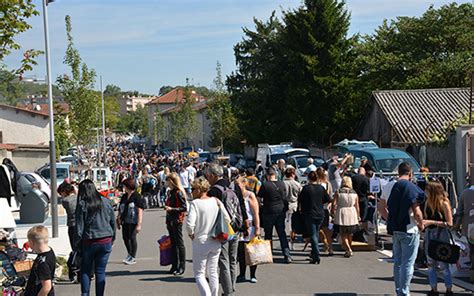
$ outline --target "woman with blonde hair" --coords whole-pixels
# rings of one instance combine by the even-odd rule
[[[185,248],[182,231],[185,215],[187,208],[186,194],[181,184],[179,176],[175,173],[172,173],[168,175],[166,183],[170,190],[169,196],[165,203],[166,219],[166,223],[171,242],[172,250],[172,266],[169,272],[170,274],[179,275],[183,275],[185,271]]]
[[[424,236],[425,248],[429,268],[428,277],[431,290],[427,295],[438,295],[437,286],[437,271],[438,267],[443,272],[446,289],[445,295],[453,295],[452,288],[452,277],[448,263],[439,262],[429,257],[428,252],[428,247],[431,241],[435,240],[450,243],[450,236],[449,229],[453,224],[453,219],[451,205],[448,197],[441,183],[437,182],[429,182],[426,187],[425,191],[427,198],[425,205],[423,225],[425,226],[425,238]]]
[[[359,220],[360,222],[359,213],[359,205],[357,193],[353,190],[351,177],[345,176],[342,180],[341,187],[335,194],[333,202],[332,212],[335,213],[335,224],[339,228],[339,232],[341,236],[342,244],[345,251],[344,257],[348,258],[352,256],[353,254],[351,247],[353,234],[359,230]]]
[[[332,236],[332,231],[329,227],[330,217],[329,207],[331,203],[326,203],[328,204],[324,204],[324,210],[325,216],[321,226],[320,232],[320,236],[323,243],[325,247],[325,251],[328,252],[328,256],[333,256]],[[323,168],[320,167],[316,169],[316,173],[317,179],[316,183],[324,187],[328,194],[332,201],[333,192],[332,191],[332,187],[329,181],[325,171]]]
[[[212,198],[207,195],[211,184],[203,177],[199,177],[193,181],[191,185],[193,200],[190,204],[190,208],[188,217],[186,221],[186,229],[192,241],[193,255],[193,269],[195,280],[201,295],[208,295],[217,296],[219,288],[218,262],[221,251],[221,243],[211,237],[212,229],[216,221],[220,209],[225,207],[217,198]],[[231,221],[225,209],[223,212],[226,221]],[[206,280],[206,272],[209,281]]]
[[[246,237],[242,237],[239,242],[238,251],[239,271],[240,273],[236,280],[241,281],[245,280],[246,267],[245,256],[245,244],[255,237],[260,235],[259,204],[254,192],[247,189],[250,185],[249,180],[245,176],[241,176],[235,180],[236,182],[241,189],[244,201],[245,207],[250,225],[251,225],[248,231],[249,235]],[[253,266],[250,266],[250,278],[252,283],[257,283],[256,273],[257,265]]]

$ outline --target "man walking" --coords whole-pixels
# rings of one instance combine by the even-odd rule
[[[360,231],[354,234],[354,241],[360,241],[364,242],[365,240],[363,235],[364,231],[367,231],[368,227],[368,221],[371,219],[368,219],[368,197],[370,189],[370,181],[366,174],[365,168],[361,166],[358,170],[358,174],[351,177],[353,185],[353,188],[357,194],[359,199],[359,214],[362,224],[363,230]]]
[[[456,220],[455,229],[462,231],[462,235],[467,237],[469,244],[471,266],[470,273],[470,282],[474,284],[474,186],[471,186],[463,191],[460,197],[456,214]]]
[[[238,236],[232,240],[226,242],[222,244],[221,252],[218,265],[219,267],[219,282],[221,283],[224,295],[233,295],[235,292],[235,287],[237,276],[237,265],[238,243]],[[224,178],[224,171],[223,167],[217,164],[213,163],[208,168],[205,173],[207,179],[212,186],[207,195],[211,197],[214,197],[220,200],[225,204],[227,203],[223,199],[223,189],[229,188],[230,182]],[[245,210],[241,209],[242,219],[243,221],[247,222],[248,218]],[[240,204],[245,206],[243,199]]]
[[[420,233],[423,229],[423,219],[419,204],[423,202],[425,198],[424,192],[411,181],[413,175],[411,165],[406,162],[399,164],[398,170],[399,176],[398,181],[394,184],[390,194],[386,203],[388,212],[387,223],[387,229],[389,234],[393,235],[394,280],[395,280],[396,293],[398,296],[405,295],[410,295],[410,284],[414,270],[414,265],[418,249],[420,237]]]

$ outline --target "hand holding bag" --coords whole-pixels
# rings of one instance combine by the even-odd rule
[[[245,246],[245,257],[246,265],[252,266],[257,265],[273,263],[272,251],[271,244],[270,240],[263,240],[259,238],[255,237],[249,242]]]
[[[460,247],[454,243],[454,240],[451,231],[448,229],[446,229],[449,234],[450,242],[443,242],[439,240],[440,236],[441,228],[438,228],[437,234],[437,238],[429,241],[428,246],[428,256],[434,260],[438,261],[452,264],[456,264],[459,259],[460,255]]]

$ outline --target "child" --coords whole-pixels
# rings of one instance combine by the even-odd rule
[[[34,226],[28,231],[27,235],[30,248],[37,254],[37,256],[34,262],[27,284],[24,296],[54,296],[54,290],[52,282],[55,272],[56,259],[54,251],[48,246],[49,233],[47,228],[43,226]]]

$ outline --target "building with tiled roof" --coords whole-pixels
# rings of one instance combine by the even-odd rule
[[[176,148],[173,143],[170,142],[172,128],[171,127],[170,115],[174,112],[178,111],[177,103],[181,103],[185,98],[184,88],[174,88],[173,90],[159,97],[154,99],[147,104],[148,108],[148,117],[150,136],[154,144],[158,143],[165,148]],[[208,149],[212,131],[211,131],[209,119],[207,117],[207,99],[194,91],[191,90],[190,96],[194,103],[192,107],[196,112],[196,120],[198,123],[198,128],[196,133],[184,143],[180,145],[189,146],[193,146],[197,149],[198,148]],[[167,128],[163,139],[158,139],[154,131],[154,119],[158,111],[166,123]]]
[[[357,137],[362,140],[373,140],[385,147],[413,145],[428,143],[432,141],[434,135],[446,133],[449,126],[460,119],[468,115],[470,100],[470,90],[467,88],[446,88],[442,89],[396,90],[373,91],[370,103],[368,110],[358,130]]]

